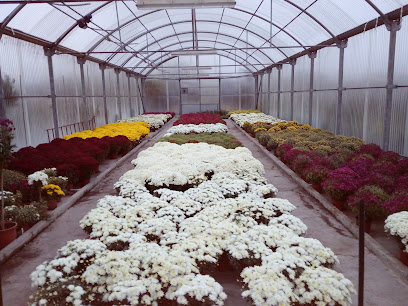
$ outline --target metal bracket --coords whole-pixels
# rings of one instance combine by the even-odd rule
[[[126,72],[126,77],[130,77],[134,76],[134,73]]]
[[[391,85],[386,85],[385,88],[388,89],[397,89],[398,87],[398,85],[393,85],[395,84]]]
[[[49,47],[51,48],[45,47],[44,48],[44,55],[47,56],[51,56],[55,55],[55,51],[56,51],[54,47]]]
[[[277,66],[276,64],[276,68],[279,70],[282,70],[282,64],[278,64]]]
[[[289,64],[293,66],[294,65],[296,65],[296,58],[292,58],[294,59],[289,59]]]
[[[122,70],[119,68],[114,68],[114,70],[115,74],[119,75]]]
[[[106,64],[100,63],[99,64],[99,69],[101,70],[105,70],[107,68]]]
[[[385,25],[388,31],[393,31],[395,32],[400,30],[401,28],[401,21],[399,20],[396,20],[392,21],[390,23],[386,23]]]
[[[317,56],[317,51],[312,51],[308,52],[308,57],[312,59],[313,58],[314,60]]]
[[[347,47],[348,40],[346,39],[342,40],[340,40],[336,42],[337,47],[339,48],[343,48],[343,49]]]
[[[77,57],[77,63],[81,65],[85,64],[86,60],[84,57]]]
[[[272,68],[268,68],[264,71],[268,74],[270,74],[272,70]]]

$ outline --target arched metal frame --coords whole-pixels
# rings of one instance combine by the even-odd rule
[[[104,36],[88,50],[87,55],[88,55],[103,42],[122,28],[135,21],[139,21],[143,27],[144,25],[139,19],[145,16],[155,13],[162,10],[153,10],[139,16],[136,16],[130,8],[126,5],[129,10],[136,17],[120,25],[111,31],[106,31],[109,33]],[[335,41],[336,44],[340,43],[338,37],[333,34],[319,19],[315,17],[309,12],[290,0],[282,0],[284,1],[298,10],[303,14],[309,17],[327,33],[331,36],[331,39]],[[306,52],[306,48],[295,38],[283,28],[278,26],[272,22],[256,14],[257,10],[254,12],[250,12],[243,9],[235,8],[227,8],[247,14],[269,23],[288,35],[292,39],[294,39]],[[26,3],[22,3],[15,8],[4,20],[0,27],[0,38],[8,24],[30,1]],[[373,8],[379,15],[386,25],[391,24],[389,19],[371,0],[365,0],[363,1]],[[75,22],[53,43],[53,46],[59,46],[63,39],[69,35],[74,30],[77,25]],[[145,26],[146,32],[140,35],[150,34],[158,45],[160,40],[156,40],[151,33],[158,29],[176,24],[171,22],[171,23],[149,30]],[[115,1],[111,0],[104,3],[90,12],[92,14]],[[286,58],[283,62],[290,59],[281,49],[277,48]],[[127,42],[124,46],[118,49],[121,50],[137,38]],[[262,38],[266,42],[270,41],[272,37],[268,39],[260,35],[256,35]],[[178,36],[182,34],[175,31],[174,37],[176,37],[180,43]],[[251,54],[251,58],[258,51],[261,49],[255,49]],[[192,20],[181,21],[177,23],[193,22],[193,17]],[[220,21],[211,21],[226,25],[227,23]],[[106,62],[108,63],[115,55],[111,55]],[[245,31],[249,31],[245,25],[245,28],[239,27]],[[111,52],[115,54],[119,51],[116,50]],[[152,44],[148,44],[144,47],[147,48]],[[223,34],[218,31],[217,36]],[[198,20],[199,23],[201,21],[206,22],[210,21]],[[148,59],[151,55],[144,57]],[[239,41],[239,37],[237,37],[237,42]],[[261,53],[265,56],[265,52]],[[129,58],[126,62],[130,60]]]
[[[182,32],[184,33],[173,34],[162,38],[158,41],[162,40],[179,35],[183,35],[193,33],[191,32]],[[180,41],[173,43],[162,48],[164,54],[165,50],[164,49],[174,45],[180,44],[187,41]],[[146,60],[154,54],[154,52],[143,58],[142,61],[139,62],[135,65],[137,66],[144,60]],[[125,61],[121,64],[122,67],[126,65],[133,57],[134,56],[131,56]],[[153,44],[153,43],[145,46],[141,49],[137,50],[138,52],[142,52],[151,45]],[[268,55],[263,52],[261,53],[266,57],[273,63],[275,63]],[[198,32],[196,33],[216,34],[215,32],[210,32],[204,31],[206,32]],[[220,35],[232,38],[236,38],[232,36],[227,34],[218,34]],[[223,42],[219,42],[219,44],[224,44],[233,47],[233,45]],[[245,50],[240,50],[240,51],[245,53],[255,59],[255,57],[250,55],[249,53],[244,51]],[[200,41],[207,41],[209,40],[202,39],[197,40]],[[248,44],[253,48],[256,48],[252,44]],[[255,60],[260,63],[258,59]],[[264,67],[268,65],[263,65]],[[159,51],[161,50],[157,50],[155,51]],[[191,41],[193,40],[188,40]],[[181,50],[183,49],[178,49]]]
[[[234,59],[221,54],[218,55],[220,55],[238,63],[242,66],[246,68],[250,73],[254,73],[254,71],[252,71],[246,66],[248,65],[242,65],[244,64],[238,62]],[[150,74],[154,70],[158,67],[163,64],[163,61],[158,64],[154,66],[150,67],[151,69],[146,75],[146,76]],[[164,54],[153,61],[153,63],[156,62],[161,59],[168,55],[169,54]],[[191,48],[184,48],[176,50],[177,51],[191,50]],[[247,64],[251,66],[254,68],[255,72],[256,70],[255,66],[249,63]],[[238,58],[245,60],[243,57],[237,55]],[[187,41],[184,41],[181,43],[193,41],[191,40],[185,40]],[[173,56],[170,58],[174,58],[178,56]],[[144,71],[148,68],[146,68],[141,71]],[[258,60],[256,61],[260,64],[261,64]],[[172,44],[174,45],[178,44],[176,43]],[[133,67],[132,71],[134,69]]]

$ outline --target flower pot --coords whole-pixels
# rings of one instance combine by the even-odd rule
[[[311,184],[312,188],[318,192],[321,193],[323,192],[323,189],[321,185],[319,184]]]
[[[345,203],[344,201],[336,200],[332,200],[332,204],[337,208],[342,211],[345,210]]]
[[[366,233],[370,233],[371,231],[371,227],[372,221],[368,219],[366,219],[365,222],[364,226],[364,230]],[[358,217],[356,217],[356,225],[359,226],[360,224],[360,222]]]
[[[52,199],[54,200],[49,200],[48,203],[48,210],[53,210],[57,208],[57,205],[59,200],[57,199]]]
[[[16,229],[17,231],[17,224],[16,222],[6,221],[5,224],[5,229],[1,230],[0,231],[0,249],[4,248],[5,247],[9,244],[16,239],[17,234]]]
[[[408,252],[405,251],[405,249],[400,249],[400,260],[404,265],[408,266]]]

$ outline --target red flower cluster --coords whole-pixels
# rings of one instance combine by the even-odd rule
[[[83,181],[89,179],[92,174],[98,171],[99,165],[107,158],[111,158],[120,154],[124,154],[133,148],[133,144],[126,136],[117,136],[115,137],[91,138],[85,139],[77,138],[73,138],[69,140],[56,139],[49,143],[39,145],[35,148],[31,147],[26,147],[21,149],[13,154],[13,158],[7,166],[8,169],[19,171],[27,175],[46,168],[57,168],[58,175],[67,176],[70,183],[78,185]]]
[[[219,123],[226,124],[226,123],[218,113],[192,113],[188,114],[185,114],[180,116],[180,118],[172,125],[174,126],[182,124],[214,124]]]

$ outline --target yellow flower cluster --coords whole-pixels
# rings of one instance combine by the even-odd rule
[[[268,131],[272,132],[276,132],[287,129],[288,130],[292,130],[292,131],[300,129],[305,130],[311,130],[312,128],[310,125],[306,124],[302,125],[296,121],[282,122],[284,121],[280,122],[279,122],[273,125]]]
[[[129,140],[134,141],[138,141],[141,137],[149,135],[150,129],[150,125],[145,122],[132,122],[130,123],[122,122],[104,125],[93,130],[87,130],[80,132],[74,133],[70,135],[65,136],[64,139],[67,140],[72,138],[77,137],[84,139],[94,137],[101,138],[106,136],[113,137],[121,135],[126,136]]]
[[[233,114],[249,113],[260,113],[260,111],[258,110],[234,110],[232,111],[228,111],[227,115],[229,116]]]
[[[62,190],[58,185],[50,184],[41,187],[41,189],[46,191],[48,196],[64,196],[65,194]]]

